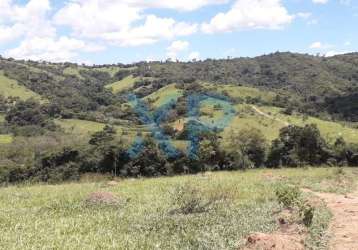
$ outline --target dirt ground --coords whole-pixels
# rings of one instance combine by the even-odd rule
[[[330,250],[358,250],[358,191],[352,194],[346,195],[342,195],[330,193],[323,193],[311,192],[315,195],[321,198],[325,202],[332,213],[333,217],[329,229],[330,238],[329,247]]]
[[[358,250],[358,192],[347,195],[336,194],[332,193],[325,193],[313,192],[309,190],[302,190],[311,193],[315,196],[323,200],[323,201],[331,212],[333,217],[329,227],[328,232],[330,238],[328,248],[330,250]],[[300,230],[295,224],[286,226],[282,225],[280,230],[271,234],[255,233],[248,236],[246,245],[244,250],[254,249],[257,250],[299,250],[304,249],[304,231]]]

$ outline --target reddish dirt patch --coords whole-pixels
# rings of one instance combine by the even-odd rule
[[[92,192],[86,200],[87,203],[92,204],[99,204],[114,205],[119,203],[119,199],[114,194],[107,192],[94,192],[93,194]]]
[[[329,229],[329,233],[331,237],[329,244],[329,249],[334,250],[358,250],[358,192],[351,194],[347,195],[343,195],[327,193],[310,192],[322,199],[333,214],[333,218],[330,225]]]
[[[293,215],[293,211],[287,210],[283,210],[280,214],[278,218],[278,222],[280,226],[280,230],[271,234],[259,233],[254,233],[248,236],[246,244],[244,248],[240,248],[243,250],[273,250],[271,249],[279,250],[304,250],[304,241],[306,230],[300,225],[296,223]]]
[[[256,233],[254,234],[253,234],[248,237],[246,246],[244,250],[254,249],[261,250],[269,250],[273,249],[278,250],[303,250],[304,248],[302,241],[303,241],[301,238],[295,235],[283,234],[279,233],[271,234]]]

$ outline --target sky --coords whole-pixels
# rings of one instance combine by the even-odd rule
[[[332,56],[338,54],[358,51],[358,0],[0,0],[0,54],[5,57],[56,62],[71,62],[91,64],[128,63],[141,61],[162,60],[168,59],[185,61],[196,60],[203,60],[207,58],[250,57],[281,51],[287,51]]]

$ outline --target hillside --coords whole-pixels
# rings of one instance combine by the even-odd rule
[[[276,53],[254,58],[242,58],[227,60],[210,60],[186,63],[162,62],[90,66],[67,63],[60,64],[0,59],[0,133],[1,153],[0,165],[5,167],[0,174],[0,178],[12,178],[16,181],[35,177],[45,181],[78,178],[82,173],[100,172],[127,177],[170,175],[178,173],[194,173],[205,170],[229,170],[252,167],[285,165],[290,166],[333,164],[353,165],[358,163],[358,130],[356,100],[358,78],[355,73],[358,68],[356,53],[327,58],[288,53]],[[285,133],[289,134],[294,142],[287,142]],[[241,155],[236,155],[239,149],[244,150]],[[249,149],[239,146],[246,143]],[[306,151],[310,146],[318,148]]]
[[[2,71],[0,71],[0,94],[4,97],[17,97],[21,99],[22,100],[26,100],[32,98],[39,100],[41,100],[41,99],[40,95],[39,95],[23,86],[24,85],[17,84],[19,83],[15,80],[10,79],[4,75]]]

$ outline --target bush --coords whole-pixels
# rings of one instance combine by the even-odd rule
[[[281,185],[280,186],[276,188],[276,192],[275,192],[278,202],[286,207],[291,208],[297,205],[299,202],[301,196],[301,192],[298,187],[295,186]]]
[[[299,212],[303,222],[306,227],[307,227],[311,226],[313,221],[315,210],[315,208],[309,204],[305,202],[301,202],[303,203],[299,203]]]
[[[298,209],[298,213],[304,225],[308,227],[311,226],[314,217],[315,209],[314,207],[310,205],[307,201],[302,198],[302,193],[297,186],[280,185],[276,190],[276,196],[279,203],[287,208],[294,208]]]
[[[226,199],[224,194],[219,192],[214,194],[208,195],[202,192],[198,189],[188,184],[176,187],[171,195],[173,196],[172,204],[175,208],[170,212],[173,213],[190,214],[207,212],[213,209],[217,208],[218,203]]]

